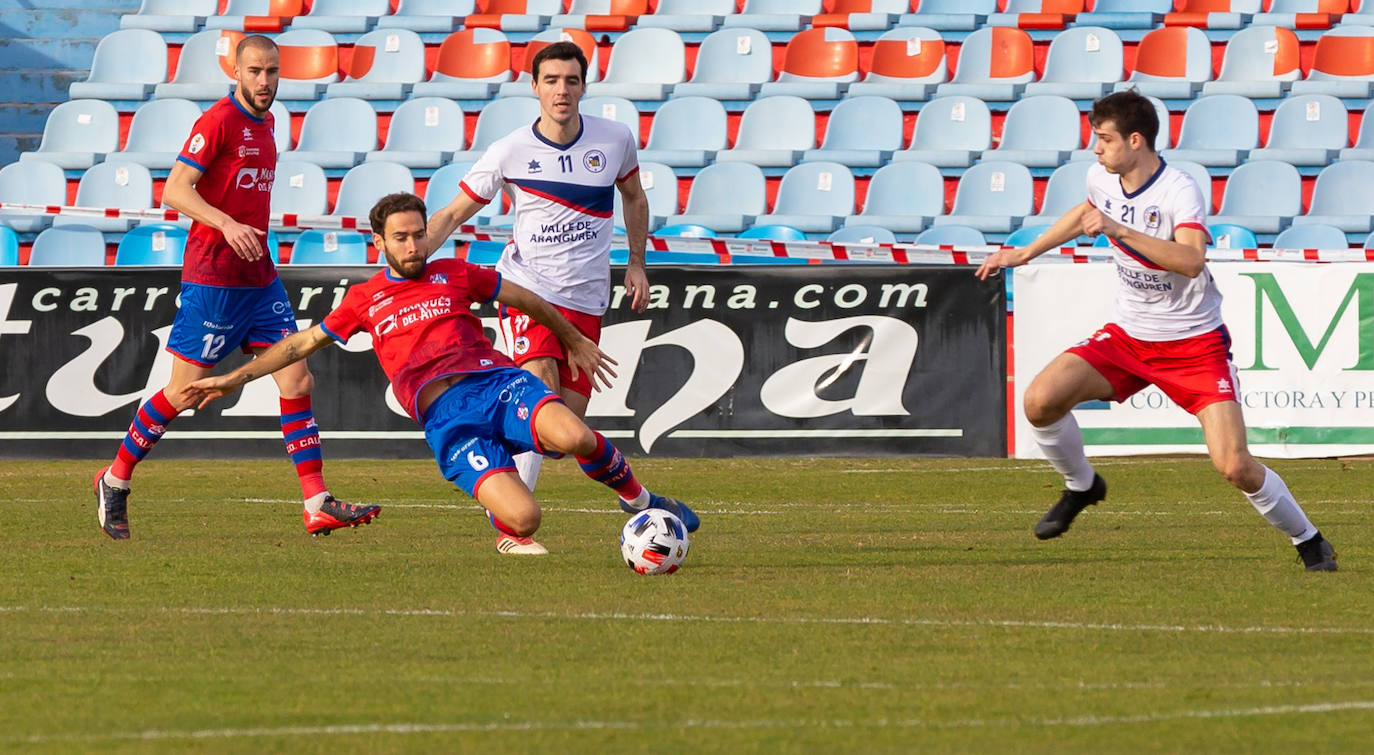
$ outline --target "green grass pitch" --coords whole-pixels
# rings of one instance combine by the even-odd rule
[[[439,477],[431,461],[325,462],[331,488],[346,498],[385,506],[376,524],[313,539],[303,534],[295,480],[286,461],[149,461],[140,468],[130,506],[133,540],[111,542],[97,528],[90,486],[97,462],[6,462],[0,466],[0,751],[360,752],[1352,752],[1368,750],[1374,731],[1374,519],[1374,462],[1364,460],[1271,461],[1340,553],[1340,573],[1305,574],[1292,547],[1198,457],[1098,460],[1110,494],[1058,541],[1036,542],[1030,528],[1058,493],[1057,477],[1043,463],[1008,460],[819,459],[633,460],[641,481],[693,504],[704,520],[683,570],[669,577],[639,577],[619,560],[617,536],[625,515],[569,461],[546,463],[540,486],[548,558],[499,556],[490,527],[473,503]]]

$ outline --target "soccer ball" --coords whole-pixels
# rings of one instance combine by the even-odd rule
[[[659,509],[647,509],[633,515],[625,525],[621,534],[621,552],[628,566],[640,575],[671,574],[681,567],[688,553],[689,540],[686,528],[680,519],[672,513]]]

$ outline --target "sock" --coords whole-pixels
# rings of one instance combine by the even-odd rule
[[[1280,476],[1266,466],[1264,481],[1259,490],[1245,494],[1254,507],[1272,526],[1288,535],[1294,545],[1312,539],[1317,533],[1317,529],[1308,519]]]
[[[517,471],[522,481],[529,490],[534,492],[544,456],[536,452],[531,451],[515,455],[514,459]]]
[[[487,515],[493,527],[502,533],[514,537],[520,537],[516,532],[489,511],[488,510]]]
[[[311,397],[307,395],[301,398],[280,398],[281,424],[286,450],[294,465],[300,481],[303,497],[308,502],[314,500],[322,504],[321,494],[327,493],[322,474],[322,449],[317,425],[313,415]],[[318,503],[314,510],[319,508]]]
[[[1058,421],[1044,427],[1032,427],[1032,434],[1040,448],[1052,465],[1064,478],[1069,490],[1079,492],[1088,490],[1093,483],[1095,472],[1084,451],[1082,433],[1073,415],[1069,413]]]
[[[106,475],[106,483],[116,487],[127,488],[135,466],[143,459],[166,432],[166,427],[179,413],[160,390],[144,403],[138,410]]]
[[[621,498],[632,505],[642,498],[647,505],[647,492],[635,477],[623,456],[601,433],[593,431],[596,439],[596,447],[588,457],[577,457],[578,464],[588,477],[613,489]]]

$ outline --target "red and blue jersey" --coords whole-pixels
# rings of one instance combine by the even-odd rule
[[[205,201],[239,223],[266,231],[270,216],[270,200],[277,160],[273,116],[269,113],[262,118],[251,116],[232,95],[215,103],[198,119],[177,159],[203,173],[194,188]],[[207,285],[229,287],[262,287],[276,279],[277,273],[268,254],[251,263],[239,257],[218,230],[195,220],[192,224],[185,250],[182,281]],[[260,241],[266,251],[266,240],[264,236]]]
[[[325,317],[320,326],[331,337],[342,344],[355,333],[366,331],[371,335],[374,351],[383,370],[391,380],[394,395],[409,414],[419,422],[416,400],[422,388],[433,380],[452,375],[515,366],[511,359],[497,351],[484,335],[480,319],[470,311],[473,304],[494,300],[500,288],[501,275],[456,259],[430,260],[417,280],[397,278],[386,268],[366,281],[350,287],[339,307]]]

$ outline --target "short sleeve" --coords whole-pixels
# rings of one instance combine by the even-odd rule
[[[625,142],[624,153],[617,176],[617,181],[622,181],[628,178],[639,169],[638,156],[638,140],[628,127],[623,127]]]
[[[1093,208],[1101,208],[1103,205],[1103,198],[1097,188],[1098,184],[1095,178],[1099,171],[1105,171],[1100,164],[1096,164],[1087,169],[1085,181],[1085,194],[1086,200]]]
[[[469,170],[460,183],[460,190],[478,203],[486,204],[496,198],[504,180],[500,168],[500,155],[503,150],[488,148]]]
[[[499,292],[501,285],[501,275],[494,270],[477,266],[465,262],[469,296],[473,302],[485,303],[494,299]]]
[[[1175,230],[1184,227],[1198,228],[1206,232],[1205,222],[1207,214],[1200,188],[1192,178],[1184,176],[1174,197],[1172,211],[1172,216]]]
[[[358,285],[349,289],[339,307],[327,314],[320,324],[325,333],[341,344],[346,343],[351,336],[363,330],[366,325],[359,316],[357,305],[363,296]]]
[[[204,173],[220,151],[224,141],[220,120],[208,112],[200,117],[192,127],[191,132],[178,156],[177,161],[185,163]]]

